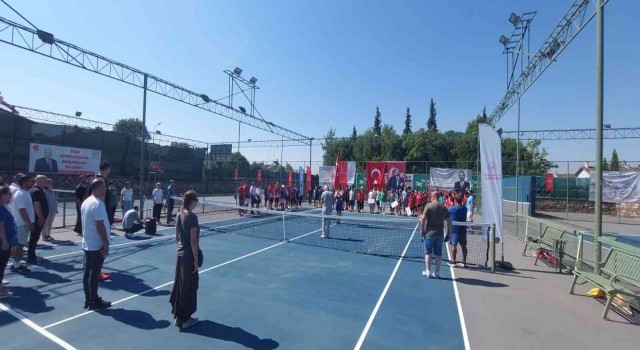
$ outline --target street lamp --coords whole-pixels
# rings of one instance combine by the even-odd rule
[[[509,18],[509,21],[515,28],[520,21],[521,17],[522,16],[519,16],[514,13],[512,13]]]
[[[78,111],[76,111],[75,114],[76,117],[80,117],[82,114],[82,112]]]

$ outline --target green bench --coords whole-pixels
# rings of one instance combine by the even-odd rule
[[[595,265],[593,270],[583,262],[582,256],[583,242],[583,238],[580,233],[579,238],[576,266],[573,272],[574,276],[570,291],[570,294],[574,294],[574,288],[579,278],[581,278],[606,292],[609,296],[603,314],[603,318],[606,318],[613,301],[619,296],[623,298],[630,305],[640,310],[640,250],[605,237],[601,237],[599,241],[605,245],[609,246],[609,250],[604,260],[599,265],[599,272],[595,274]]]
[[[548,261],[561,273],[564,266],[563,262],[565,241],[564,237],[567,233],[575,235],[575,231],[555,225],[549,225],[543,221],[527,216],[520,216],[526,220],[525,229],[525,234],[523,256],[525,256],[528,249],[550,252],[553,257],[552,261]],[[537,253],[534,265],[540,260],[540,255]]]

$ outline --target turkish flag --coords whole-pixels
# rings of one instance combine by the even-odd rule
[[[384,175],[386,172],[386,162],[375,162],[367,161],[366,164],[367,188],[367,192],[368,191],[375,187],[379,189],[384,186]]]
[[[262,170],[263,169],[259,168],[257,170],[257,181],[260,185],[262,182]]]
[[[238,181],[238,168],[235,168],[234,171],[234,181]]]
[[[549,193],[553,192],[554,188],[554,174],[550,173],[546,173],[545,176],[545,192]]]
[[[292,174],[290,171],[288,174],[288,186],[291,187],[292,185]]]
[[[340,183],[339,181],[340,167],[339,155],[337,153],[336,158],[335,167],[334,178],[334,182],[333,184],[334,190],[337,190]]]
[[[308,165],[306,168],[306,187],[309,191],[311,188],[312,176],[311,169]]]

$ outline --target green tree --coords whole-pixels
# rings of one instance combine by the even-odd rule
[[[172,148],[183,149],[188,149],[192,147],[188,144],[189,143],[172,141],[170,144],[171,149]]]
[[[430,131],[438,131],[436,118],[437,114],[437,113],[433,99],[434,98],[431,98],[429,110],[429,117],[427,123],[427,130]]]
[[[620,171],[620,162],[619,162],[617,150],[614,147],[614,150],[613,150],[609,167],[610,172],[611,171]]]
[[[403,132],[403,136],[405,136],[411,133],[411,118],[410,109],[408,106],[406,110],[405,122],[405,126]]]
[[[381,149],[380,160],[387,160],[391,161],[396,160],[402,160],[404,157],[401,137],[398,135],[393,127],[387,124],[385,124],[382,130],[381,140],[380,141],[381,145]]]
[[[373,130],[376,135],[380,136],[381,134],[382,129],[380,128],[382,127],[381,114],[377,105],[376,108],[376,113],[374,119],[374,121]]]
[[[602,164],[603,170],[604,171],[609,171],[610,169],[610,167],[606,157],[603,160]]]
[[[121,119],[116,122],[113,127],[113,131],[126,134],[133,139],[140,139],[141,128],[142,126],[142,121],[136,118],[130,118],[126,119]],[[144,133],[144,141],[147,141],[151,138],[145,124]]]
[[[353,126],[351,137],[352,140],[355,140],[357,137],[357,131],[355,126]]]

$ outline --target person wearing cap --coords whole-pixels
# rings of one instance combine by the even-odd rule
[[[13,249],[12,257],[13,263],[10,269],[13,272],[31,272],[26,266],[21,265],[24,246],[28,245],[30,232],[34,227],[33,223],[35,219],[35,215],[33,203],[30,195],[28,191],[32,186],[32,179],[29,175],[17,174],[14,183],[11,187],[12,198],[9,207],[12,215],[15,220],[18,239],[18,243]]]
[[[323,214],[322,223],[322,231],[321,238],[330,238],[330,228],[331,224],[329,216],[333,215],[332,214],[334,203],[334,196],[333,192],[329,190],[329,188],[326,184],[323,188],[323,192],[321,196],[322,214]]]

